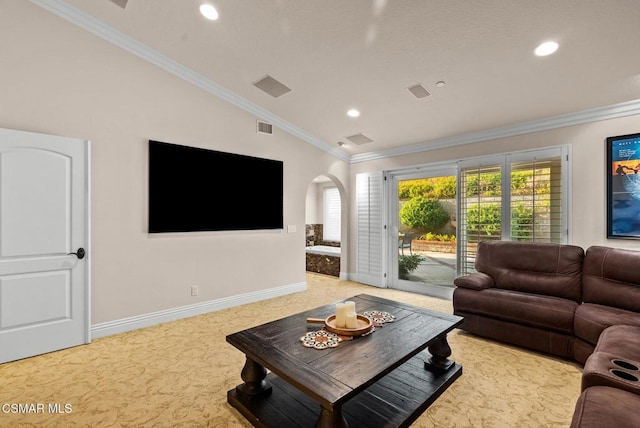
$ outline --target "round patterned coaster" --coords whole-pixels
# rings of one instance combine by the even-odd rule
[[[367,332],[361,335],[362,337],[367,336],[376,331],[376,327],[374,326],[372,326],[370,330]]]
[[[395,322],[395,316],[387,312],[379,311],[373,311],[367,311],[363,312],[363,315],[368,318],[371,319],[375,326],[376,325],[381,326],[386,323]]]
[[[330,348],[337,347],[342,340],[337,334],[323,330],[307,333],[299,339],[302,341],[303,346],[311,348],[320,349],[325,349]]]

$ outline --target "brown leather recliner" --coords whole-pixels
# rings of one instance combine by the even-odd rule
[[[460,328],[475,334],[546,353],[566,358],[573,358],[574,324],[574,314],[581,301],[581,277],[585,250],[578,246],[544,243],[526,243],[510,241],[485,241],[478,244],[475,266],[477,272],[454,280],[456,287],[453,296],[454,313],[465,318]]]
[[[593,351],[603,330],[611,325],[625,325],[640,326],[640,252],[636,251],[598,246],[592,246],[587,249],[584,261],[582,282],[583,294],[583,302],[576,310],[574,327],[575,341],[575,360],[584,364]]]

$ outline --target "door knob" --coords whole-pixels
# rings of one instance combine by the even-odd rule
[[[78,249],[77,252],[68,253],[68,255],[75,255],[78,259],[82,259],[84,258],[86,254],[84,248],[83,249],[82,247]]]

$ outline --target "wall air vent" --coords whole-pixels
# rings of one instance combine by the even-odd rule
[[[408,88],[408,89],[415,97],[419,99],[427,97],[431,95],[431,93],[421,84],[417,84]]]
[[[257,132],[263,134],[269,134],[269,135],[273,134],[273,125],[266,122],[261,121],[257,121]]]
[[[373,142],[373,140],[361,133],[346,137],[349,140],[353,143],[357,145],[360,145],[369,143]]]
[[[109,0],[113,3],[117,5],[123,9],[125,9],[127,5],[128,1],[129,0]]]
[[[254,86],[260,89],[275,98],[277,98],[291,91],[291,89],[286,86],[272,77],[267,74],[266,76],[253,83]]]

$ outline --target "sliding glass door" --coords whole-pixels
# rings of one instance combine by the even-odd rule
[[[445,297],[450,297],[453,289],[453,280],[456,274],[456,249],[457,181],[455,164],[389,174],[390,214],[389,248],[390,286],[402,290]]]
[[[361,173],[356,176],[357,218],[357,280],[363,283],[448,298],[452,296],[455,277],[473,272],[477,245],[483,240],[511,240],[535,242],[569,243],[569,146],[558,147],[467,159],[448,164],[426,165],[408,169],[371,173]]]

